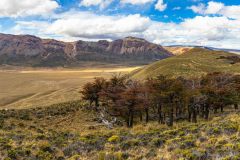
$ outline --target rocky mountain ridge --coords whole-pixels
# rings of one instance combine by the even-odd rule
[[[160,45],[154,44],[140,38],[131,37],[127,37],[123,39],[115,40],[111,42],[105,40],[101,40],[96,42],[89,42],[80,40],[75,42],[65,42],[59,41],[52,39],[43,39],[30,35],[18,35],[0,34],[0,65],[6,64],[11,65],[18,65],[41,66],[61,66],[78,65],[87,61],[97,62],[116,63],[123,63],[146,64],[158,60],[173,56],[173,54],[166,50]]]

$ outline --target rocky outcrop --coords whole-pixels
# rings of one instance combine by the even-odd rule
[[[151,43],[143,39],[133,37],[129,37],[122,39],[117,40],[110,42],[105,40],[101,40],[97,42],[93,42],[79,41],[69,43],[50,39],[42,39],[34,36],[28,35],[16,35],[0,34],[0,65],[4,64],[19,65],[44,66],[54,66],[73,65],[77,65],[81,62],[88,61],[97,61],[109,63],[136,63],[134,64],[143,63],[148,63],[154,61],[172,56],[172,54],[159,45]]]

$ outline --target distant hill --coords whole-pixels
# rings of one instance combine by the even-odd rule
[[[143,39],[132,37],[128,37],[110,42],[109,41],[101,40],[97,42],[93,42],[79,41],[68,43],[70,42],[63,42],[51,39],[42,39],[34,36],[28,35],[16,35],[0,34],[0,65],[8,64],[6,65],[43,66],[49,67],[54,66],[77,66],[83,64],[88,61],[92,62],[96,62],[128,64],[147,64],[151,62],[173,56],[173,54],[166,50],[162,46],[155,44],[151,43]]]
[[[223,49],[222,47],[222,49],[210,47],[208,47],[208,49],[218,51],[223,51],[237,54],[240,54],[240,50],[234,49]]]
[[[143,79],[149,77],[153,77],[157,75],[162,74],[172,76],[180,76],[191,77],[200,76],[209,72],[220,72],[235,73],[240,74],[240,56],[234,54],[221,51],[215,51],[202,48],[193,48],[184,54],[177,56],[172,57],[167,59],[156,62],[136,71],[132,73],[133,78]]]
[[[181,55],[187,52],[193,48],[195,47],[180,46],[167,46],[163,48],[174,54],[175,55]]]
[[[183,54],[193,48],[202,48],[210,50],[219,51],[223,51],[231,53],[240,54],[240,50],[236,49],[232,49],[220,48],[209,47],[203,46],[185,45],[172,45],[170,46],[164,46],[165,49],[169,51],[175,55],[179,55]]]

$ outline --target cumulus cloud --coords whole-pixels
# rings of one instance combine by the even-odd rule
[[[167,7],[167,5],[166,3],[165,5],[163,0],[158,0],[155,6],[155,9],[160,11],[164,11]]]
[[[210,1],[209,3],[208,1],[208,5],[206,9],[205,14],[217,14],[218,13],[225,7],[223,3]]]
[[[206,5],[202,3],[201,2],[198,6],[194,5],[190,7],[188,7],[189,10],[190,8],[193,12],[204,15],[218,15],[225,16],[229,18],[236,18],[234,19],[240,18],[240,5],[226,6],[223,4],[224,3],[211,1]]]
[[[123,16],[111,16],[97,15],[93,13],[87,12],[73,12],[70,14],[66,14],[62,17],[52,23],[49,27],[48,31],[56,34],[60,34],[69,35],[73,37],[96,38],[96,37],[103,38],[111,38],[120,37],[126,35],[135,35],[144,31],[150,24],[150,19],[146,17],[143,17],[138,14]]]
[[[190,9],[194,12],[200,14],[205,14],[206,6],[202,3],[198,4],[197,6],[195,5],[194,5],[190,7],[187,7],[187,9]]]
[[[38,15],[46,15],[51,13],[56,9],[60,6],[59,5],[56,1],[52,0],[1,0],[0,3],[0,17],[20,17]]]
[[[99,6],[101,10],[102,9],[103,9],[107,7],[111,4],[113,0],[83,0],[80,2],[80,6],[90,7],[91,6]]]
[[[136,5],[140,5],[153,2],[153,0],[121,0],[120,2],[124,4],[129,4]]]
[[[46,21],[15,21],[16,25],[8,31],[12,34],[27,34],[39,36],[45,38],[46,36],[46,38],[50,36],[47,32],[46,28],[50,27],[49,26],[49,23]]]
[[[170,23],[154,21],[138,14],[128,15],[100,15],[90,12],[82,12],[73,10],[59,15],[52,22],[44,21],[35,21],[31,22],[17,21],[17,24],[14,28],[15,32],[22,33],[33,34],[37,33],[44,38],[49,36],[57,39],[70,41],[81,39],[87,40],[110,39],[112,40],[129,36],[142,37],[152,42],[164,45],[171,45],[175,44],[186,45],[199,45],[223,48],[234,48],[239,49],[240,43],[240,21],[237,19],[230,19],[226,17],[201,16],[197,16],[193,18],[185,19],[180,23]]]
[[[195,6],[196,5],[189,7],[188,8],[192,10],[196,13],[203,14],[203,15],[212,14],[217,14],[225,7],[223,3],[216,2],[210,1],[207,6],[205,4],[201,3],[199,5]]]
[[[233,6],[225,6],[223,10],[220,10],[222,11],[218,14],[223,15],[227,17],[236,19],[240,19],[240,5],[237,5]]]
[[[240,31],[238,27],[240,25],[240,21],[236,20],[231,20],[225,17],[218,17],[198,16],[192,19],[185,19],[182,23],[178,24],[172,23],[164,23],[154,22],[144,33],[145,38],[150,38],[149,40],[154,41],[152,42],[168,45],[174,44],[191,45],[197,45],[210,46],[224,48],[239,48],[240,42]]]

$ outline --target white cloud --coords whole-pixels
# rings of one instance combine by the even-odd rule
[[[224,4],[222,3],[210,1],[209,3],[208,1],[208,5],[206,9],[205,14],[216,14],[220,12],[224,7]]]
[[[172,23],[162,23],[156,22],[151,25],[144,33],[144,37],[148,39],[153,42],[168,45],[176,44],[189,45],[198,45],[218,47],[225,48],[239,48],[240,42],[240,31],[238,26],[240,25],[240,21],[236,20],[231,20],[225,17],[207,17],[198,16],[192,19],[185,19],[182,23],[178,24]]]
[[[219,14],[222,15],[226,16],[227,17],[236,19],[240,19],[240,5],[236,5],[238,6],[226,6],[223,8]]]
[[[113,0],[83,0],[80,2],[80,6],[90,7],[91,6],[99,6],[101,10],[102,9],[103,9],[107,7],[111,4]]]
[[[49,37],[49,36],[46,29],[47,28],[49,27],[49,23],[45,21],[15,21],[16,25],[8,31],[12,34],[29,34],[39,36],[45,38],[45,37]]]
[[[120,0],[121,3],[126,4],[139,5],[143,5],[144,4],[153,2],[153,0]]]
[[[52,23],[49,27],[48,31],[57,34],[69,35],[73,37],[96,38],[96,37],[101,38],[112,38],[126,36],[131,35],[135,35],[142,32],[148,28],[150,21],[150,19],[145,17],[141,17],[139,14],[123,16],[111,16],[97,15],[93,13],[87,12],[75,12],[73,11],[72,13],[63,15],[64,16],[60,18]]]
[[[189,10],[190,8],[193,12],[204,15],[218,15],[225,16],[229,18],[233,18],[237,19],[239,18],[240,20],[240,5],[226,6],[223,3],[211,1],[206,5],[202,3],[198,4],[200,5],[188,7]]]
[[[56,1],[52,0],[1,0],[0,3],[0,17],[20,17],[38,15],[47,15],[51,13],[56,9],[60,6],[59,5]]]
[[[201,4],[198,4],[198,6],[194,6],[196,5],[189,7],[186,8],[189,9],[190,9],[194,12],[200,14],[205,14],[206,7],[203,3],[199,3]]]
[[[155,6],[155,9],[160,11],[164,11],[167,7],[167,5],[166,3],[165,5],[163,0],[158,0],[158,1]]]
[[[181,10],[181,7],[174,7],[173,10]]]
[[[22,33],[33,34],[38,33],[38,35],[45,38],[49,36],[53,38],[70,41],[80,39],[96,40],[101,39],[115,39],[130,36],[142,37],[152,42],[167,45],[179,44],[184,45],[199,45],[226,48],[234,48],[239,49],[240,43],[240,20],[236,19],[230,19],[226,17],[198,16],[191,19],[186,19],[182,22],[178,24],[174,23],[164,23],[151,20],[147,17],[144,17],[137,14],[133,15],[117,15],[113,16],[99,15],[89,12],[70,11],[59,15],[53,22],[43,21],[36,21],[30,22],[18,21],[13,30],[17,33]]]

